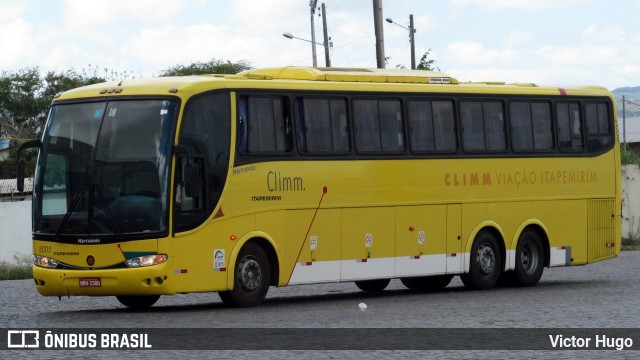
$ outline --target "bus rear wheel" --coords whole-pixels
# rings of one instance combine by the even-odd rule
[[[131,296],[127,295],[128,296],[116,296],[117,300],[123,305],[131,308],[138,309],[142,309],[150,307],[156,303],[160,297],[160,295]]]
[[[500,277],[502,266],[502,258],[496,237],[489,231],[483,230],[478,233],[475,239],[471,250],[469,272],[460,276],[461,280],[467,288],[477,290],[485,290],[493,288],[497,283]]]
[[[233,307],[250,307],[259,305],[263,300],[267,294],[270,282],[270,270],[268,258],[261,246],[255,243],[248,243],[240,251],[234,270],[234,285],[233,290],[219,292],[219,296],[225,305]]]
[[[532,286],[538,283],[543,273],[545,260],[542,242],[539,234],[533,229],[525,229],[520,235],[516,249],[516,260],[515,267],[513,274],[515,285],[522,286]]]
[[[390,279],[377,279],[375,280],[369,280],[355,281],[355,284],[360,290],[368,292],[376,292],[383,291],[387,287],[390,282]]]
[[[426,291],[432,291],[441,290],[448,286],[452,279],[454,275],[438,275],[436,276],[426,276],[405,278],[401,278],[401,282],[409,289],[413,290]]]

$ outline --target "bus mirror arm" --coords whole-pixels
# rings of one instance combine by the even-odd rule
[[[16,187],[18,192],[24,192],[25,165],[25,160],[20,158],[21,152],[26,149],[31,148],[41,148],[41,142],[39,139],[35,139],[23,143],[18,146],[16,154],[17,160],[17,172]]]

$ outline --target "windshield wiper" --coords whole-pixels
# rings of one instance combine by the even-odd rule
[[[80,200],[83,196],[85,192],[86,186],[82,186],[74,197],[72,201],[71,205],[65,214],[54,236],[54,241],[60,241],[60,235],[64,227],[75,210]]]

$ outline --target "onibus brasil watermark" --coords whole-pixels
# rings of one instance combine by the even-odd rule
[[[50,331],[46,331],[42,335],[40,330],[8,330],[7,335],[7,348],[12,349],[151,349],[152,346],[149,342],[148,334],[142,333],[117,333],[113,332],[109,333],[81,332],[61,333]]]

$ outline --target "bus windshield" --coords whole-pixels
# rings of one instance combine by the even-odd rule
[[[175,101],[143,99],[54,105],[51,109],[42,142],[42,151],[39,158],[34,190],[33,214],[35,234],[52,236],[62,241],[70,238],[98,243],[107,236],[119,241],[130,234],[155,236],[168,230],[169,174],[172,141],[178,105]]]

